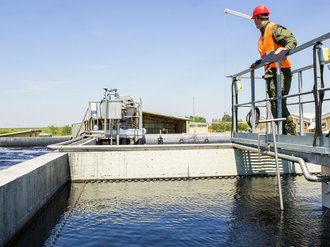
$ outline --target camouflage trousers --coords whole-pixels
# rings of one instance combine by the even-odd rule
[[[296,135],[296,126],[289,111],[287,107],[287,99],[282,99],[282,117],[287,119],[282,124],[283,128],[282,130],[283,134],[288,135],[286,134]],[[265,75],[264,77],[266,81],[267,85],[267,92],[269,97],[272,98],[277,96],[277,85],[276,68],[270,68],[265,71]],[[292,75],[290,68],[281,69],[281,86],[282,96],[288,95],[291,87]],[[274,101],[270,101],[271,107],[271,111],[274,118],[277,118],[277,100],[272,100]]]

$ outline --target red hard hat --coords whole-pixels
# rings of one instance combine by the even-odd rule
[[[256,16],[261,15],[269,15],[270,13],[267,7],[263,5],[260,5],[256,7],[253,12],[253,17],[252,15],[251,19],[255,19]]]

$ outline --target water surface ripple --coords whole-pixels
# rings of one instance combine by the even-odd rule
[[[0,147],[0,170],[4,169],[22,162],[29,160],[47,153],[50,152],[47,148],[43,147],[25,148],[10,148]]]
[[[245,178],[178,181],[104,183],[71,184],[70,193],[66,206],[66,211],[75,205],[70,216],[55,242],[55,246],[328,246],[330,239],[330,219],[326,211],[321,208],[321,184],[308,182],[302,177],[283,176],[282,181],[285,208],[283,214],[279,209],[279,201],[275,177],[258,178]],[[48,238],[44,243],[49,246],[63,219],[64,212],[52,229]],[[79,200],[75,202],[80,194]]]

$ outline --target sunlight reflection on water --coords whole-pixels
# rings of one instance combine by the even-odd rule
[[[66,205],[68,209],[75,205],[69,218],[61,231],[57,230],[63,221],[63,216],[59,219],[58,224],[53,227],[50,236],[46,241],[47,245],[52,241],[56,232],[60,234],[56,241],[56,246],[74,246],[78,245],[91,246],[231,246],[279,246],[320,245],[329,240],[328,231],[330,226],[329,219],[322,210],[320,184],[307,182],[303,177],[294,177],[284,176],[282,180],[285,209],[283,215],[279,209],[279,199],[277,193],[276,179],[274,177],[258,178],[215,179],[205,180],[140,182],[71,184],[70,195]],[[80,194],[79,200],[75,202]]]

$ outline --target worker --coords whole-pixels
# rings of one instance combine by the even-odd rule
[[[251,17],[254,21],[257,29],[259,29],[261,33],[258,44],[258,50],[262,58],[273,50],[275,55],[279,54],[283,51],[292,49],[296,47],[297,43],[296,39],[291,31],[282,26],[269,22],[269,16],[270,12],[266,6],[260,5],[255,8]],[[277,83],[276,68],[276,63],[274,62],[264,66],[265,71],[264,78],[266,80],[267,88],[267,92],[270,98],[276,97],[276,87]],[[281,80],[282,96],[287,95],[289,92],[291,85],[292,78],[291,65],[290,61],[286,58],[280,62],[281,70]],[[296,126],[287,107],[286,99],[282,99],[282,117],[287,119],[282,124],[283,128],[282,133],[287,134],[296,135]],[[271,100],[271,111],[274,118],[277,118],[277,100]],[[251,65],[251,68],[253,68],[263,59],[261,59]]]

